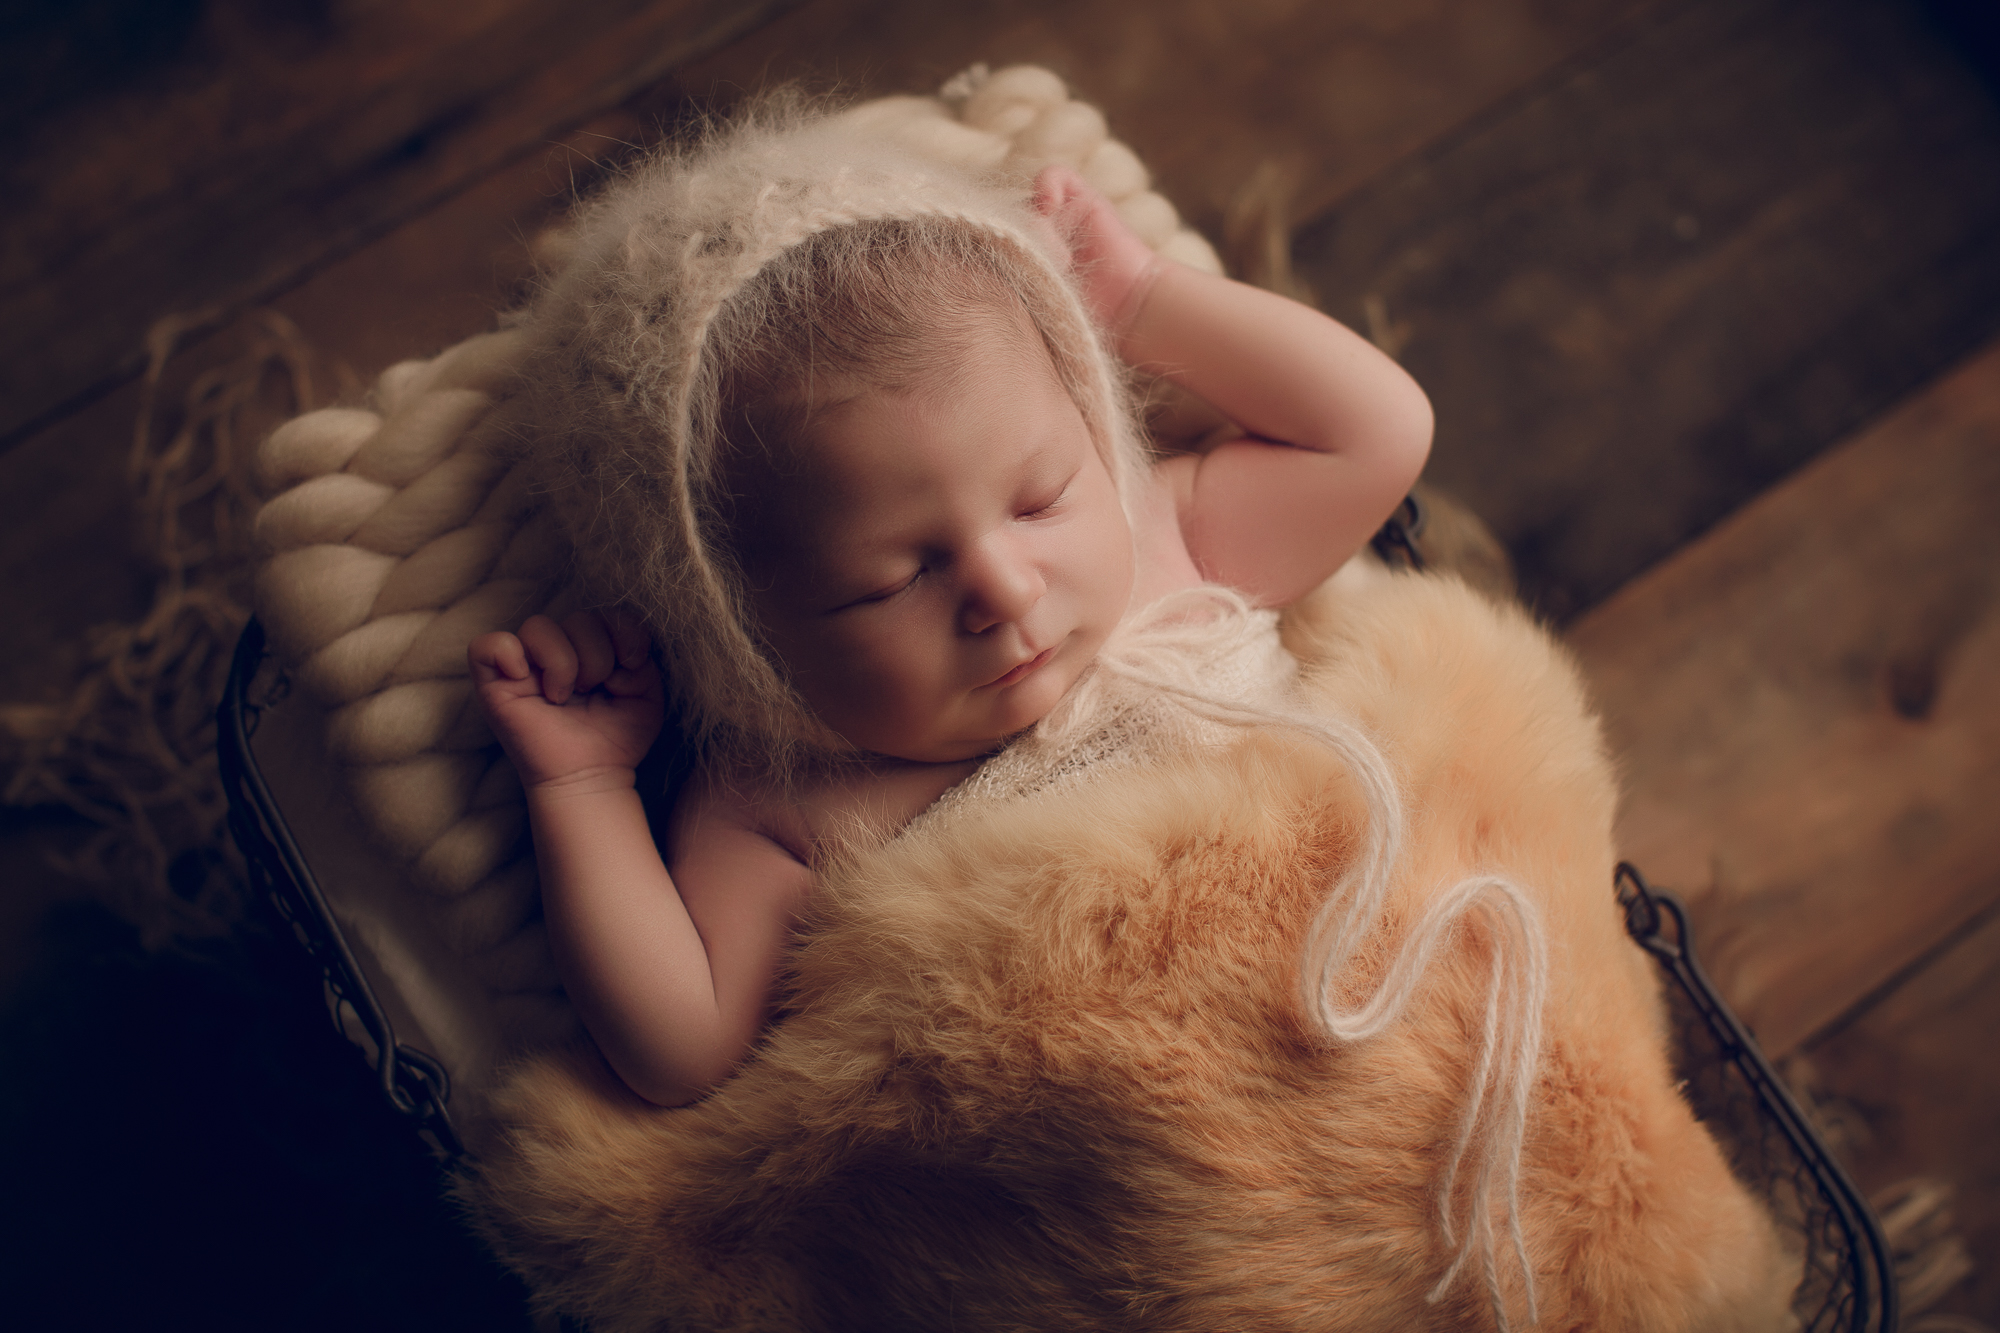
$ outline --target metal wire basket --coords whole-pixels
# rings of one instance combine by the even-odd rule
[[[266,653],[263,627],[253,618],[239,639],[217,715],[219,771],[228,802],[229,830],[245,860],[255,894],[319,967],[333,1025],[360,1047],[375,1069],[383,1095],[397,1111],[409,1117],[420,1136],[438,1156],[451,1161],[463,1152],[448,1111],[451,1089],[446,1069],[434,1056],[398,1041],[391,1018],[372,987],[257,763],[250,743],[265,710],[283,701],[290,684],[282,674],[259,676]]]
[[[1671,982],[1666,991],[1678,1070],[1696,1114],[1714,1130],[1739,1178],[1766,1198],[1777,1221],[1803,1254],[1804,1272],[1792,1309],[1805,1333],[1892,1333],[1897,1323],[1897,1295],[1889,1247],[1872,1212],[1825,1145],[1806,1114],[1762,1054],[1748,1030],[1721,999],[1699,965],[1684,906],[1671,893],[1651,887],[1628,862],[1618,866],[1614,884],[1630,936],[1655,959]]]
[[[1763,1194],[1804,1255],[1804,1277],[1792,1306],[1805,1333],[1894,1333],[1897,1297],[1888,1247],[1876,1220],[1740,1021],[1721,1000],[1697,963],[1685,909],[1671,894],[1649,887],[1634,867],[1620,864],[1614,884],[1630,935],[1656,960],[1671,983],[1665,988],[1677,1042],[1678,1071],[1697,1114],[1715,1130],[1740,1178]],[[264,710],[281,701],[287,688],[283,675],[259,672],[265,658],[263,629],[253,619],[239,642],[218,717],[220,771],[229,801],[231,831],[250,868],[253,883],[321,971],[334,1023],[360,1046],[373,1065],[384,1095],[440,1157],[455,1159],[463,1152],[450,1115],[451,1087],[444,1067],[429,1054],[399,1040],[389,1014],[378,999],[259,768],[250,743]]]

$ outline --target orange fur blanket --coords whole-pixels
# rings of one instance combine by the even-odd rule
[[[1433,1304],[1425,1295],[1451,1263],[1436,1198],[1467,1090],[1488,975],[1479,918],[1453,936],[1404,1021],[1373,1041],[1329,1050],[1308,1035],[1295,978],[1308,921],[1358,843],[1359,797],[1334,755],[1306,739],[1249,731],[1239,743],[1171,765],[1110,773],[1081,790],[997,806],[935,838],[909,836],[864,855],[825,884],[795,963],[788,1014],[736,1078],[696,1107],[667,1111],[638,1102],[586,1051],[524,1067],[502,1099],[503,1120],[461,1188],[495,1245],[548,1305],[607,1330],[1488,1329],[1498,1322],[1478,1278],[1465,1273]],[[1429,892],[1479,871],[1507,874],[1535,896],[1552,949],[1543,1054],[1528,1125],[1520,1204],[1543,1329],[1637,1330],[1783,1329],[1797,1266],[1673,1086],[1656,978],[1623,933],[1611,890],[1614,781],[1573,667],[1538,628],[1445,579],[1339,578],[1288,616],[1286,641],[1305,663],[1308,698],[1372,731],[1399,775],[1410,826],[1387,916],[1352,983],[1364,990]],[[1523,1276],[1510,1262],[1500,1280],[1514,1326],[1526,1324]]]

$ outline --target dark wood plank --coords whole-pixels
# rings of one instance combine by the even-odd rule
[[[1626,588],[1574,627],[1570,636],[1599,700],[1627,788],[1617,831],[1622,851],[1655,879],[1690,898],[1708,968],[1768,1046],[1781,1054],[1822,1028],[2000,898],[2000,522],[2000,342],[1835,451],[1831,451]]]
[[[331,266],[271,305],[295,322],[318,353],[316,392],[324,402],[398,360],[424,356],[491,325],[495,313],[519,300],[533,271],[527,241],[568,209],[573,179],[596,172],[599,158],[647,128],[631,113],[612,113],[463,191],[418,220]],[[94,625],[135,619],[147,605],[156,571],[138,538],[125,467],[142,398],[138,383],[128,383],[0,454],[0,570],[0,609],[17,627],[18,650],[0,661],[0,700],[30,700],[65,691],[85,632]],[[153,439],[162,445],[178,424],[183,395],[204,373],[241,353],[247,326],[228,325],[214,337],[184,347],[171,358],[157,396]]]
[[[1363,177],[1589,42],[1629,6],[1582,0],[1506,0],[1486,7],[1478,24],[1461,24],[1444,0],[1402,6],[1379,0],[1345,0],[1301,10],[1263,0],[1226,25],[1198,0],[1174,0],[1146,10],[1120,0],[970,4],[939,12],[907,0],[844,0],[807,6],[686,67],[684,72],[542,149],[530,152],[346,258],[332,261],[276,303],[327,357],[366,378],[393,361],[427,354],[487,326],[493,312],[517,299],[530,271],[526,242],[630,145],[650,142],[687,101],[724,101],[770,79],[842,80],[857,94],[922,90],[975,60],[1046,62],[1076,80],[1078,95],[1103,98],[1114,129],[1167,160],[1165,187],[1214,221],[1257,163],[1310,153],[1313,173],[1334,185]],[[30,648],[0,668],[0,698],[33,697],[40,683],[62,675],[48,663],[89,624],[131,615],[148,573],[131,552],[121,467],[138,398],[129,386],[0,456],[0,565],[17,576],[0,587],[0,607],[30,629]],[[182,357],[178,383],[211,354],[200,348]],[[1285,52],[1295,72],[1279,83],[1271,66]]]
[[[1944,1293],[1932,1309],[2000,1324],[2000,1139],[1993,1132],[2000,1109],[2000,1062],[1990,1058],[1993,1033],[2000,1030],[2000,916],[1967,930],[1926,967],[1843,1028],[1813,1042],[1807,1052],[1812,1084],[1852,1112],[1858,1125],[1844,1154],[1859,1186],[1873,1194],[1918,1176],[1942,1182],[1953,1188],[1955,1221],[1973,1270],[1956,1288]]]
[[[0,457],[0,604],[0,612],[12,627],[16,648],[0,666],[0,701],[49,702],[66,695],[83,654],[82,636],[92,625],[135,620],[147,607],[156,573],[135,547],[135,511],[122,470],[138,399],[134,391],[106,400],[114,405],[62,421]]]
[[[1046,65],[1106,112],[1113,133],[1127,140],[1155,172],[1158,185],[1192,223],[1219,244],[1231,201],[1262,164],[1271,163],[1294,184],[1293,218],[1309,219],[1381,170],[1585,49],[1653,0],[1485,0],[1474,6],[1447,0],[1235,0],[1225,6],[1206,0],[963,0],[948,6],[925,0],[825,0],[802,7],[747,39],[676,70],[672,80],[697,99],[790,78],[875,95],[927,90],[974,62]]]
[[[178,61],[135,84],[18,128],[0,173],[11,216],[0,249],[0,440],[7,440],[137,370],[144,333],[161,315],[261,302],[510,161],[657,81],[673,66],[735,37],[782,9],[790,0],[495,0],[404,7],[337,0],[304,10],[310,18],[297,30],[248,7],[212,5]]]
[[[2000,329],[2000,107],[1915,7],[1892,0],[1695,0],[1650,12],[1546,85],[1358,191],[1298,243],[1299,264],[1335,313],[1363,327],[1371,299],[1404,334],[1403,360],[1432,393],[1441,422],[1430,478],[1473,502],[1515,554],[1526,589],[1548,615],[1571,617]]]
[[[388,10],[351,0],[293,25],[214,4],[167,67],[21,126],[0,178],[15,206],[0,247],[0,312],[13,340],[0,357],[0,443],[133,373],[143,332],[162,314],[262,301],[504,163],[653,82],[677,63],[749,30],[797,0],[589,0],[565,7],[525,0]],[[1126,120],[1158,126],[1148,143],[1198,221],[1219,225],[1225,201],[1265,157],[1294,164],[1312,200],[1344,187],[1563,55],[1637,0],[1510,0],[1466,24],[1439,0],[1404,8],[1359,0],[1301,11],[1269,0],[1223,16],[1188,0],[1151,12],[1126,4],[971,4],[946,8],[906,1],[829,0],[772,40],[741,44],[683,86],[708,98],[800,75],[869,92],[925,89],[973,60],[1044,59],[1077,79],[1088,96],[1131,104]],[[677,112],[677,86],[643,99],[642,139]],[[1322,77],[1276,78],[1280,63]]]

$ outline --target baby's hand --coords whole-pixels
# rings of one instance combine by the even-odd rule
[[[1123,337],[1164,262],[1122,219],[1111,202],[1067,166],[1051,166],[1042,170],[1035,179],[1034,208],[1053,223],[1069,247],[1071,264],[1095,318],[1115,337]]]
[[[559,624],[545,616],[534,616],[515,634],[496,632],[481,636],[468,647],[468,659],[484,715],[528,788],[603,774],[626,782],[658,734],[664,714],[664,688],[645,631],[619,617],[609,621],[594,612],[577,612]]]

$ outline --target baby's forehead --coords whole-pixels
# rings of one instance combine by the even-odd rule
[[[960,374],[938,374],[903,388],[884,388],[856,379],[825,383],[810,404],[801,405],[784,442],[751,452],[732,480],[738,521],[734,534],[741,554],[796,558],[798,552],[906,535],[903,528],[1005,506],[1066,480],[1095,443],[1077,407],[1041,347],[994,346],[966,357]]]
[[[911,314],[913,352],[906,347],[895,358],[864,362],[825,377],[822,385],[801,385],[802,400],[833,408],[875,392],[899,395],[943,397],[962,393],[980,372],[997,365],[1016,375],[1060,381],[1047,341],[1019,297],[1011,293],[976,292],[944,309]]]
[[[883,415],[886,409],[904,406],[916,411],[951,407],[988,389],[995,379],[1011,382],[1024,392],[1058,393],[1073,403],[1045,341],[1017,300],[1010,306],[987,311],[936,333],[929,356],[916,363],[904,357],[887,366],[811,369],[803,381],[781,395],[780,411],[771,414],[776,426],[753,453],[781,477],[812,480],[854,466],[844,453],[826,447],[856,416]]]

